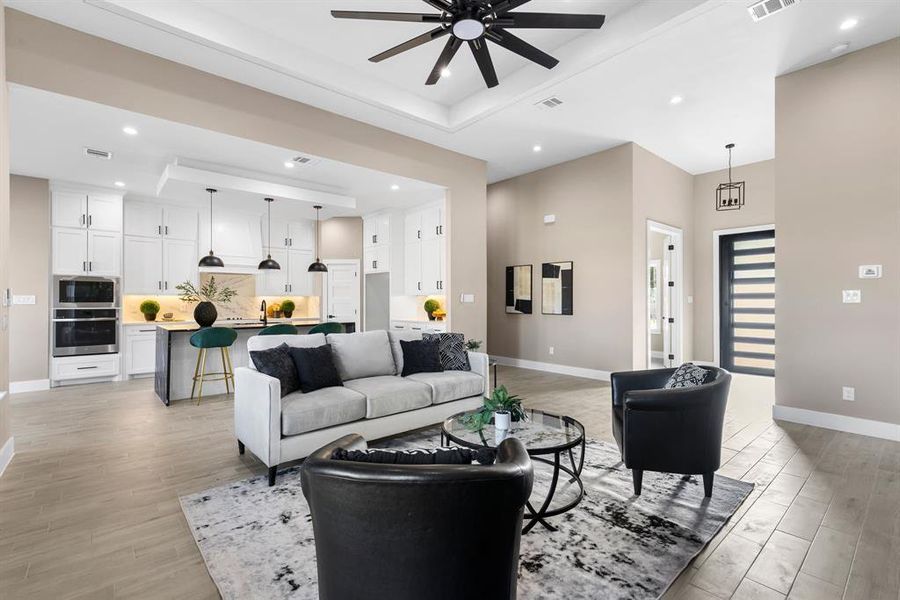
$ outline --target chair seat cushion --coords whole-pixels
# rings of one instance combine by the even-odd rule
[[[366,397],[354,391],[343,387],[326,387],[307,394],[296,392],[282,398],[282,435],[290,436],[363,419],[366,415]]]
[[[484,392],[484,381],[481,376],[470,371],[444,371],[436,373],[418,373],[407,377],[406,379],[426,384],[432,389],[432,404],[438,404],[480,395]]]
[[[352,380],[344,382],[345,387],[360,393],[366,398],[366,418],[375,418],[422,408],[432,404],[432,397],[431,388],[426,384],[394,376],[378,376]]]

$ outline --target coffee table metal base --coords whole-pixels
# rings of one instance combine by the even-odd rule
[[[572,449],[555,452],[552,460],[542,456],[532,456],[532,460],[554,466],[549,490],[547,496],[539,509],[536,510],[530,500],[526,504],[528,512],[524,515],[524,519],[529,521],[523,529],[522,534],[528,533],[538,522],[550,531],[556,531],[556,527],[552,526],[546,519],[569,511],[579,504],[584,494],[584,487],[580,477],[584,461],[585,444],[582,440],[580,458],[577,465]],[[569,476],[569,482],[577,485],[578,491],[574,499],[562,506],[550,508],[558,485],[561,472]],[[561,455],[567,452],[571,467],[562,464]]]

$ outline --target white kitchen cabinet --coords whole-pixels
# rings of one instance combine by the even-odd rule
[[[176,206],[160,205],[147,202],[129,201],[124,204],[124,231],[126,235],[152,237],[163,237],[167,239],[172,239],[196,241],[198,236],[198,209]]]
[[[421,243],[407,243],[404,248],[404,288],[406,295],[423,295],[422,286],[422,278]]]
[[[198,211],[195,209],[173,206],[163,207],[162,234],[167,239],[182,240],[196,242],[198,235]]]
[[[91,378],[114,377],[119,375],[119,368],[120,354],[101,354],[95,355],[64,357],[54,357],[51,361],[51,380],[60,381]]]
[[[145,325],[125,326],[125,375],[135,375],[155,373],[156,326],[149,324]]]
[[[110,276],[120,276],[122,271],[121,264],[122,236],[118,233],[88,230],[88,273],[93,275]]]
[[[421,211],[421,236],[422,240],[426,240],[435,239],[443,236],[443,210],[439,207],[431,207]]]
[[[123,280],[123,289],[125,294],[160,294],[163,290],[163,281],[162,277],[163,265],[163,241],[159,238],[126,235],[124,239]]]
[[[178,294],[177,285],[184,282],[189,281],[196,285],[199,281],[199,275],[197,255],[198,251],[195,241],[188,240],[166,239],[162,243],[162,290],[164,294],[171,295]]]
[[[425,294],[443,294],[443,282],[442,253],[443,239],[439,238],[431,238],[420,243],[421,257],[421,270],[422,292]]]
[[[274,260],[279,263],[281,269],[275,270],[266,270],[258,272],[256,279],[256,294],[262,296],[274,296],[283,295],[288,293],[288,252],[285,248],[271,248],[271,255]]]
[[[391,320],[391,329],[403,331],[419,331],[423,333],[442,333],[447,331],[446,321],[436,321],[398,320]]]
[[[413,212],[405,215],[404,238],[404,243],[408,245],[420,242],[422,238],[422,234],[421,230],[422,224],[422,217],[421,212]]]
[[[313,275],[307,270],[314,259],[312,250],[304,250],[291,248],[289,251],[288,270],[288,294],[296,296],[313,296],[314,290]]]
[[[372,246],[364,249],[364,272],[369,273],[390,272],[390,260],[391,250],[390,246]]]
[[[405,220],[404,237],[404,287],[406,295],[432,295],[446,293],[445,278],[445,249],[446,239],[444,234],[443,209],[434,206],[408,213]]]
[[[73,192],[58,190],[54,190],[52,194],[51,205],[51,224],[55,227],[86,228],[87,224],[87,194],[82,192]]]
[[[389,245],[391,241],[391,216],[388,214],[376,214],[364,218],[364,247],[383,246]]]
[[[314,221],[303,220],[294,222],[280,221],[273,221],[271,226],[272,248],[292,248],[300,250],[313,250],[315,230]],[[265,215],[261,219],[262,242],[264,250],[269,247],[268,236],[268,224]]]
[[[82,275],[87,273],[87,255],[88,251],[87,244],[87,230],[58,227],[52,227],[52,268],[54,274],[65,275]]]
[[[121,195],[97,193],[98,194],[90,193],[87,200],[88,222],[88,228],[92,230],[121,233],[122,229],[123,213],[123,200]]]

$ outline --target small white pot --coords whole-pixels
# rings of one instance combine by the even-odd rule
[[[508,430],[510,427],[511,417],[510,412],[506,411],[496,411],[494,414],[494,423],[495,429],[502,430]]]

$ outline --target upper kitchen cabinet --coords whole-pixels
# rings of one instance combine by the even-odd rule
[[[302,221],[288,222],[284,221],[272,222],[272,235],[271,248],[290,248],[300,250],[314,250],[315,226],[314,221]],[[266,217],[263,216],[261,222],[262,242],[264,247],[269,247]]]
[[[364,242],[364,247],[373,247],[389,245],[391,240],[391,216],[388,214],[375,214],[364,218],[363,222]]]
[[[445,241],[442,207],[431,206],[410,212],[406,215],[404,231],[404,293],[409,295],[445,294]]]
[[[51,196],[52,256],[53,274],[121,276],[122,239],[122,196],[109,193],[55,188]]]
[[[122,232],[123,210],[123,203],[122,196],[110,194],[89,194],[87,202],[88,216],[88,228],[92,230],[121,233]]]
[[[55,227],[85,228],[87,224],[87,194],[82,192],[70,192],[61,190],[52,192],[51,211],[51,223]]]
[[[54,189],[51,198],[51,224],[55,227],[65,227],[81,229],[92,229],[100,231],[117,232],[122,232],[122,196],[114,194],[102,192],[93,193],[85,191],[62,189]]]
[[[147,202],[126,201],[124,209],[124,231],[126,235],[150,237],[160,237],[179,240],[196,241],[198,236],[198,209],[175,206],[163,206]]]
[[[312,275],[308,271],[309,264],[313,261],[313,252],[309,250],[272,248],[271,253],[272,258],[278,262],[281,268],[277,270],[260,271],[256,277],[256,290],[258,295],[265,296],[281,296],[285,295],[300,296],[313,296],[314,288]]]

